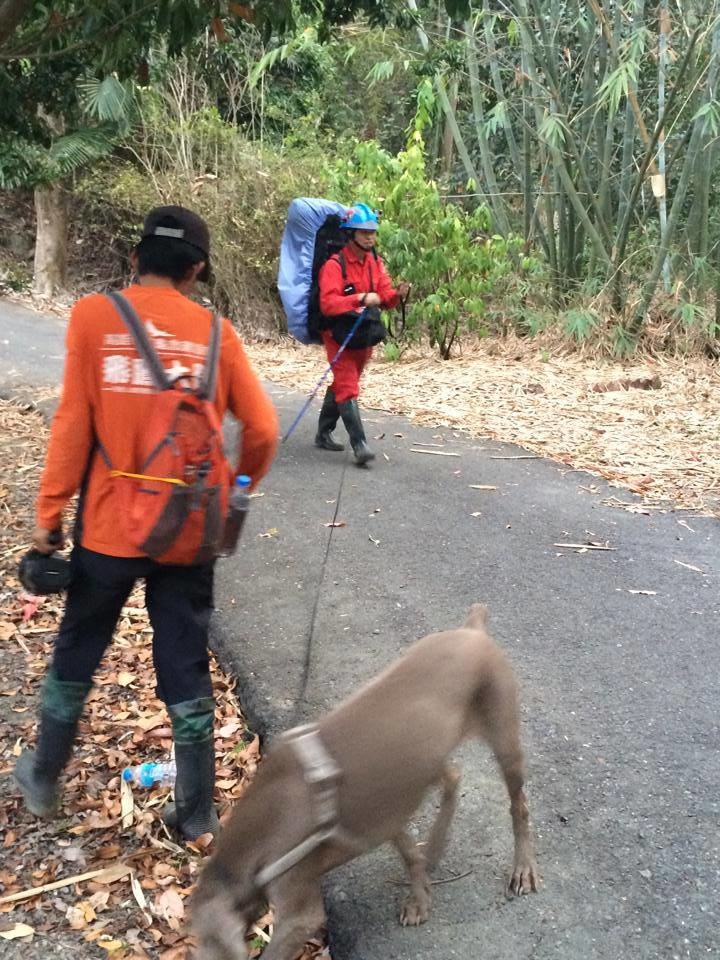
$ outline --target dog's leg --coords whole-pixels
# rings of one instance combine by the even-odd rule
[[[446,846],[449,830],[455,813],[460,776],[460,770],[455,766],[449,763],[445,769],[441,783],[442,789],[441,801],[439,810],[430,832],[425,850],[425,857],[428,871],[432,871],[437,866]]]
[[[293,960],[301,951],[305,942],[313,936],[324,923],[325,915],[320,884],[318,878],[299,868],[289,872],[277,880],[268,891],[269,899],[274,909],[275,920],[272,939],[262,954],[262,960]]]
[[[508,889],[514,894],[519,895],[537,891],[539,884],[538,870],[534,857],[527,802],[524,790],[524,764],[520,736],[520,724],[517,685],[509,663],[503,659],[497,664],[495,673],[484,693],[480,706],[483,735],[491,747],[503,775],[509,796],[515,848],[513,870]]]
[[[523,788],[524,779],[522,754],[518,746],[518,752],[510,755],[497,755],[506,784],[510,800],[510,808],[514,837],[514,856],[513,871],[509,883],[509,889],[515,896],[537,891],[539,884],[538,870],[534,857],[529,820],[529,812],[526,798]]]
[[[410,883],[410,892],[402,906],[400,916],[400,921],[403,926],[411,925],[416,926],[422,924],[428,919],[431,903],[431,889],[427,873],[426,858],[422,848],[411,838],[407,832],[402,831],[392,839],[406,867]]]

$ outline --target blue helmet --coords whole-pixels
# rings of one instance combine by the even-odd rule
[[[347,218],[342,224],[342,228],[350,230],[359,230],[376,231],[379,227],[379,212],[375,211],[365,203],[356,203],[349,213]]]

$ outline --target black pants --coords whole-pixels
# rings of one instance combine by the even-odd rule
[[[208,632],[213,603],[213,564],[190,567],[162,565],[145,558],[118,558],[75,546],[71,559],[72,578],[67,593],[65,611],[54,650],[53,668],[59,680],[89,682],[110,643],[122,609],[137,579],[144,579],[146,604],[153,631],[153,658],[156,674],[158,695],[168,706],[212,695],[208,651]]]

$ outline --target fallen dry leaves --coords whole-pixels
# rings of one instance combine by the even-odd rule
[[[0,684],[0,775],[3,779],[0,809],[0,939],[25,944],[35,939],[38,951],[61,936],[78,959],[104,957],[120,960],[185,960],[191,940],[185,923],[186,905],[208,850],[204,840],[182,845],[164,829],[159,815],[170,794],[168,788],[121,794],[121,769],[132,762],[167,759],[172,745],[169,720],[163,704],[155,698],[150,629],[139,590],[134,592],[123,611],[113,644],[104,661],[87,704],[76,749],[64,779],[62,818],[48,825],[25,812],[9,774],[24,745],[34,742],[38,690],[48,663],[62,605],[59,597],[27,598],[15,578],[17,562],[28,545],[34,497],[48,434],[41,416],[26,405],[0,400]],[[244,724],[234,693],[234,682],[213,662],[216,713],[217,799],[222,817],[243,793],[259,762],[259,743]],[[261,917],[250,935],[251,956],[258,957],[271,932],[272,916]],[[303,960],[317,956],[324,946],[318,941],[308,944]]]
[[[640,364],[602,361],[570,352],[542,352],[537,340],[509,337],[504,340],[487,340],[466,346],[461,356],[445,362],[428,350],[409,351],[401,362],[385,362],[380,349],[367,371],[362,394],[363,405],[406,416],[416,423],[452,427],[474,436],[516,443],[528,450],[600,476],[643,497],[650,504],[665,503],[720,516],[720,364],[700,358],[652,358]],[[269,380],[310,392],[326,366],[323,349],[303,347],[286,340],[281,345],[249,344],[247,348],[257,370]],[[637,383],[651,385],[651,389],[636,388]]]

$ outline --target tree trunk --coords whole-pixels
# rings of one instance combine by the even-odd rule
[[[0,3],[0,48],[4,47],[9,39],[12,37],[17,27],[31,7],[31,0],[3,0]]]
[[[67,200],[65,190],[59,182],[47,186],[37,187],[34,193],[37,225],[34,267],[34,292],[41,296],[51,297],[59,291],[64,289],[66,284],[67,221]]]

